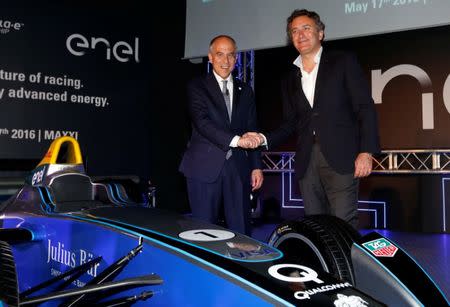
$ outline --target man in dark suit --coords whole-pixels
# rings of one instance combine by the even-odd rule
[[[359,178],[368,176],[372,169],[372,154],[379,151],[378,125],[376,112],[366,79],[354,55],[347,52],[329,50],[322,48],[325,26],[317,13],[303,9],[294,11],[287,19],[287,32],[289,40],[299,53],[292,69],[282,81],[282,94],[284,122],[278,129],[266,135],[266,141],[261,134],[260,142],[272,148],[297,131],[296,160],[295,169],[303,198],[306,215],[321,214],[332,214],[349,222],[353,227],[357,228],[357,203]]]
[[[194,79],[188,86],[189,109],[192,123],[192,135],[180,166],[180,171],[186,176],[189,200],[193,217],[202,219],[212,223],[217,223],[222,202],[227,227],[238,232],[250,235],[250,192],[261,187],[263,180],[260,151],[256,149],[248,150],[243,148],[254,147],[258,146],[258,139],[253,136],[241,137],[241,135],[249,131],[257,131],[257,118],[253,91],[250,87],[231,75],[236,63],[236,43],[231,37],[224,35],[216,36],[211,42],[208,55],[213,71],[205,77]]]

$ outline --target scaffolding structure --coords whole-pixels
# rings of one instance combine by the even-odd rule
[[[254,89],[254,65],[255,63],[254,52],[255,51],[252,50],[248,51],[244,51],[239,53],[237,58],[236,67],[236,77],[244,82],[248,84]]]
[[[384,150],[378,155],[372,157],[373,161],[373,168],[372,173],[387,174],[397,174],[401,173],[418,174],[443,174],[450,173],[450,149],[416,149],[412,150]],[[262,152],[262,158],[264,167],[263,172],[273,172],[277,173],[294,172],[293,164],[295,161],[295,152]]]

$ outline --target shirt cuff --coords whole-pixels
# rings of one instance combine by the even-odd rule
[[[260,136],[262,136],[264,140],[264,141],[261,145],[261,146],[265,146],[266,148],[267,149],[268,149],[268,145],[266,136],[264,134],[260,133],[259,132]]]
[[[237,135],[233,137],[232,141],[231,141],[229,146],[232,147],[238,147],[238,142],[240,138],[240,136],[237,136]]]

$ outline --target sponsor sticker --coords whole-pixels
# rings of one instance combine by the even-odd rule
[[[282,226],[281,228],[277,229],[277,234],[280,234],[286,231],[290,231],[291,229],[291,227],[287,225]]]
[[[308,267],[300,265],[294,264],[278,264],[272,266],[268,269],[268,273],[273,277],[280,280],[287,282],[292,282],[301,283],[313,281],[316,283],[321,284],[324,282],[318,278],[318,273],[312,269]],[[295,270],[289,274],[289,276],[283,274],[278,271],[284,269]]]
[[[193,230],[185,231],[179,234],[179,237],[186,240],[193,241],[201,241],[206,242],[227,240],[232,238],[236,236],[235,235],[234,233],[229,231],[214,229],[195,229],[197,230]]]
[[[304,290],[306,291],[298,291],[294,293],[294,297],[299,300],[310,299],[310,296],[315,295],[315,294],[324,292],[331,291],[342,288],[351,287],[351,284],[347,282],[344,283],[336,284],[325,285],[320,287]],[[341,305],[344,306],[355,306],[353,305]],[[338,294],[338,298],[339,296],[341,294]],[[335,305],[337,306],[336,303],[335,301]]]
[[[363,243],[362,245],[374,255],[377,257],[393,257],[399,249],[397,247],[387,240],[383,238],[382,238]]]
[[[337,294],[337,300],[334,301],[334,305],[337,307],[345,307],[349,306],[358,307],[363,307],[368,306],[368,302],[367,302],[360,297],[351,295],[352,296],[348,296],[341,294]]]

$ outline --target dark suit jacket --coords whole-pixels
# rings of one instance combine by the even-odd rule
[[[302,178],[307,168],[313,143],[313,130],[318,137],[322,153],[330,166],[337,172],[342,174],[354,172],[354,162],[358,153],[365,152],[376,153],[380,151],[379,143],[377,117],[376,111],[366,79],[356,58],[353,54],[340,51],[329,51],[324,48],[321,55],[315,90],[313,107],[312,109],[304,94],[301,84],[301,73],[299,68],[292,69],[282,81],[282,95],[284,118],[283,123],[278,129],[266,135],[270,149],[277,146],[293,133],[297,131],[296,157],[295,170],[298,178]]]
[[[226,153],[230,149],[229,144],[235,135],[241,135],[249,131],[257,131],[257,117],[253,91],[251,87],[237,79],[234,79],[232,118],[230,123],[224,99],[219,85],[212,72],[205,77],[195,79],[189,83],[188,88],[189,110],[192,123],[192,136],[183,157],[179,169],[186,177],[210,183],[216,180],[225,162]],[[259,150],[251,150],[247,151],[239,148],[233,148],[233,159],[240,173],[243,183],[250,183],[250,174],[253,169],[261,169],[261,154]]]

